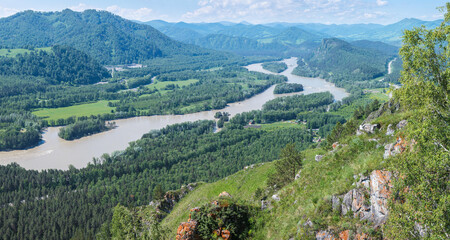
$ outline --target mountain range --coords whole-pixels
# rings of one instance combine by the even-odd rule
[[[26,46],[45,47],[56,45],[67,45],[86,52],[103,64],[118,64],[140,62],[157,57],[180,55],[188,55],[188,56],[211,53],[211,51],[188,45],[173,40],[152,27],[127,20],[106,11],[87,10],[81,13],[67,9],[60,12],[41,12],[29,11],[21,12],[9,17],[0,19],[0,43],[5,48],[22,48]]]

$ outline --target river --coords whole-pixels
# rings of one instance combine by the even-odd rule
[[[111,153],[117,150],[122,150],[126,148],[129,142],[134,141],[142,137],[142,135],[154,129],[160,129],[168,125],[190,121],[203,120],[205,119],[210,120],[214,119],[214,114],[218,111],[224,111],[229,112],[232,116],[236,114],[253,110],[261,109],[264,103],[277,97],[281,96],[329,91],[333,94],[336,100],[340,100],[348,95],[344,89],[335,87],[334,84],[327,82],[322,79],[300,77],[292,74],[292,70],[297,66],[297,58],[291,58],[283,60],[289,68],[280,74],[287,77],[289,83],[301,83],[304,87],[304,91],[300,93],[281,94],[277,95],[273,93],[275,86],[272,86],[263,92],[248,99],[243,101],[229,104],[226,108],[220,110],[206,111],[183,115],[168,115],[141,117],[137,117],[126,119],[115,120],[118,127],[112,130],[70,141],[64,140],[58,137],[58,127],[50,127],[45,130],[43,134],[44,143],[31,149],[0,152],[0,164],[4,165],[15,162],[27,169],[41,170],[44,169],[68,169],[69,165],[73,165],[77,168],[85,167],[95,157],[99,157],[104,153]],[[270,74],[272,73],[263,69],[261,64],[253,64],[245,67],[251,71],[257,71]]]

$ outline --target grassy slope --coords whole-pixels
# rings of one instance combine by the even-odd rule
[[[173,236],[176,232],[177,228],[181,222],[187,221],[190,208],[199,207],[209,202],[214,198],[218,196],[221,192],[225,191],[231,194],[235,199],[251,200],[257,188],[264,188],[269,174],[273,172],[273,163],[265,163],[249,169],[247,170],[243,170],[216,182],[207,184],[205,183],[201,185],[196,189],[190,193],[177,204],[173,210],[163,221],[162,225],[169,228]]]
[[[108,107],[108,101],[104,100],[97,102],[71,106],[70,107],[52,108],[48,108],[35,111],[32,113],[39,117],[43,117],[45,119],[50,121],[60,119],[60,118],[65,119],[74,116],[78,117],[85,116],[96,115],[106,113],[110,113],[115,108],[111,107]]]
[[[29,53],[34,52],[32,51],[34,50],[23,49],[19,48],[17,49],[0,49],[0,56],[3,57],[14,57],[19,54]],[[46,47],[44,48],[36,48],[34,51],[38,51],[41,50],[46,51],[50,51],[51,49],[51,47]]]
[[[313,230],[326,229],[330,227],[337,231],[352,229],[361,224],[359,220],[332,213],[330,200],[332,195],[344,194],[354,187],[355,180],[354,175],[367,174],[376,169],[383,169],[385,165],[385,160],[383,160],[384,145],[394,141],[395,137],[385,135],[387,125],[391,123],[395,125],[399,121],[408,117],[408,113],[395,114],[383,116],[373,121],[382,125],[380,131],[373,135],[349,136],[341,140],[341,144],[347,145],[334,152],[317,148],[304,151],[305,157],[301,178],[286,186],[278,192],[282,200],[273,204],[273,210],[263,213],[265,225],[256,231],[254,239],[288,239],[292,237],[296,239],[307,239],[314,236],[305,236],[300,226],[309,219],[314,222]],[[221,191],[227,191],[236,199],[249,201],[254,204],[260,204],[252,197],[258,187],[266,188],[266,181],[270,173],[274,172],[273,163],[267,163],[253,169],[243,170],[217,182],[208,184],[204,184],[192,192],[177,205],[169,216],[163,220],[163,225],[169,228],[173,237],[180,223],[187,220],[190,208],[200,206],[214,199]],[[326,155],[321,162],[316,162],[314,158],[316,154]],[[371,233],[371,226],[363,224],[361,228],[367,232]],[[375,137],[380,143],[378,147],[376,142],[368,141]]]

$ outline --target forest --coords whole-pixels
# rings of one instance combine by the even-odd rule
[[[370,88],[381,88],[388,87],[388,83],[376,80],[378,78],[384,76],[387,72],[387,63],[397,55],[391,51],[381,51],[373,45],[369,48],[361,48],[339,39],[335,38],[322,39],[322,44],[312,53],[306,56],[298,61],[298,67],[294,69],[293,74],[308,77],[319,77],[336,84],[336,86],[345,88],[347,91],[352,92],[359,89]]]
[[[108,130],[109,129],[113,127],[111,126],[107,126],[105,125],[105,121],[98,119],[89,119],[85,120],[80,120],[59,129],[58,136],[66,140],[72,140],[80,138],[89,135],[97,133]]]
[[[268,63],[263,63],[262,66],[264,69],[275,73],[280,73],[287,69],[288,68],[286,64],[287,63],[281,62],[266,62]]]
[[[303,85],[296,83],[280,83],[282,84],[277,84],[274,90],[274,93],[277,94],[290,93],[294,92],[298,92],[303,91]]]

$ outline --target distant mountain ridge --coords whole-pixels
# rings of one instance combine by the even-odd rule
[[[176,55],[191,55],[208,54],[208,51],[195,46],[190,46],[173,40],[152,27],[127,20],[106,11],[87,10],[83,12],[77,12],[67,9],[60,12],[39,12],[29,11],[21,12],[9,17],[0,19],[0,45],[12,48],[16,48],[25,46],[42,47],[57,45],[66,45],[84,51],[103,64],[116,64],[140,62],[157,57]]]
[[[335,37],[350,41],[362,40],[379,41],[399,46],[401,43],[401,37],[403,34],[403,30],[423,25],[427,28],[433,28],[440,24],[443,20],[427,21],[411,18],[407,18],[395,23],[387,25],[375,24],[338,24],[302,23],[291,23],[279,22],[263,24],[237,23],[229,23],[225,24],[219,23],[187,23],[183,22],[175,23],[171,23],[159,20],[150,21],[144,23],[152,26],[171,37],[178,40],[182,41],[186,40],[187,36],[182,39],[171,33],[175,27],[180,31],[183,29],[188,29],[199,34],[196,38],[203,37],[209,34],[222,34],[237,37],[246,37],[260,40],[266,38],[270,38],[274,37],[290,28],[294,27],[306,32],[324,37]]]

